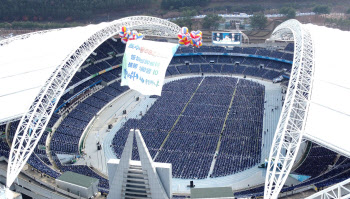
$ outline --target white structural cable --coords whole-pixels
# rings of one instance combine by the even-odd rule
[[[42,88],[27,112],[23,116],[20,122],[14,137],[10,153],[8,165],[6,187],[10,187],[33,152],[49,121],[59,100],[70,81],[81,65],[94,50],[106,40],[119,33],[121,27],[125,26],[131,29],[135,27],[139,27],[139,30],[145,29],[150,30],[155,29],[152,35],[175,37],[180,30],[180,27],[173,23],[159,18],[144,16],[137,16],[133,17],[129,17],[107,23],[90,36],[79,48],[72,52],[67,52],[67,56],[51,75]],[[5,45],[15,40],[24,40],[29,38],[33,35],[44,34],[49,31],[40,31],[42,32],[33,33],[17,36],[1,42],[0,45]],[[51,31],[60,31],[59,29]]]

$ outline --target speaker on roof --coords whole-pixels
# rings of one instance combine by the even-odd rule
[[[123,110],[123,114],[127,114],[126,110]]]
[[[109,124],[108,127],[108,129],[112,129],[113,125],[111,124]]]
[[[136,101],[139,101],[139,97],[138,98],[137,96]]]

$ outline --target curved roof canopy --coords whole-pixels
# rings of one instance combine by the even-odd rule
[[[271,39],[285,41],[293,37],[294,43],[294,57],[290,80],[284,104],[271,149],[268,164],[265,185],[264,198],[277,198],[291,170],[301,143],[301,139],[304,138],[314,141],[330,149],[350,157],[350,146],[347,139],[350,127],[350,79],[348,76],[350,73],[350,69],[348,65],[348,52],[347,48],[350,44],[350,32],[309,24],[302,24],[295,20],[288,20],[277,27],[272,34]],[[273,164],[277,162],[280,164]]]
[[[344,31],[308,24],[303,26],[308,29],[312,37],[314,45],[314,73],[312,79],[312,90],[309,103],[309,108],[304,129],[305,136],[314,141],[325,146],[350,157],[350,146],[348,138],[350,127],[350,70],[349,57],[350,31]]]
[[[85,52],[83,45],[95,41],[103,39],[101,34],[111,31],[117,34],[120,27],[123,25],[133,29],[147,31],[147,35],[167,37],[175,37],[180,28],[175,24],[165,20],[153,17],[143,16],[136,16],[119,19],[114,21],[80,27],[59,29],[37,32],[21,35],[8,39],[0,41],[0,53],[2,57],[0,61],[0,124],[4,122],[21,116],[26,113],[40,91],[53,73],[57,69],[68,60],[71,56]],[[104,41],[97,41],[99,43]]]
[[[53,72],[66,58],[72,52],[73,52],[93,34],[104,27],[107,23],[103,23],[96,25],[89,25],[84,27],[80,27],[59,29],[34,33],[29,36],[24,35],[16,37],[9,41],[1,41],[0,53],[2,58],[0,60],[0,122],[21,116],[27,111],[42,87]]]
[[[0,115],[0,119],[13,117],[15,113],[12,108],[23,102],[26,109],[27,103],[32,102],[28,107],[20,122],[15,134],[9,157],[7,173],[6,186],[9,188],[33,152],[35,147],[40,139],[59,100],[68,84],[83,62],[96,48],[109,38],[117,34],[122,26],[126,26],[133,30],[154,30],[151,35],[175,37],[180,30],[179,26],[171,22],[159,18],[144,16],[134,16],[96,25],[81,27],[38,32],[24,35],[2,41],[0,43],[2,51],[0,52],[9,56],[1,67],[8,69],[12,67],[17,69],[11,75],[11,70],[7,70],[1,83],[6,84],[15,90],[8,89],[2,95],[1,109],[5,109],[4,114]],[[16,94],[24,92],[21,85],[29,86],[26,90],[36,89],[38,87],[36,96],[33,98],[35,92],[19,95]],[[18,59],[15,60],[14,53],[18,53]],[[17,109],[18,114],[24,109]],[[40,73],[39,70],[46,71]],[[19,75],[23,75],[21,79]]]

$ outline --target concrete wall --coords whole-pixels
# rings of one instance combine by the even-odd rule
[[[171,185],[172,179],[172,172],[171,163],[170,165],[169,163],[170,167],[157,167],[159,165],[156,165],[156,170],[156,171],[161,182],[169,198],[172,198],[172,188],[171,190],[172,183]]]
[[[110,179],[114,179],[114,176],[120,161],[119,159],[110,159],[107,164],[108,178]],[[109,180],[109,187],[113,187],[111,185],[112,180]]]
[[[73,184],[67,182],[61,181],[56,179],[56,183],[58,187],[74,194],[85,198],[89,198],[93,196],[97,193],[97,189],[98,181],[89,187],[87,188]]]
[[[168,163],[161,163],[155,162],[154,165],[156,168],[156,172],[164,189],[166,193],[169,198],[172,198],[172,188],[171,190],[172,184],[171,185],[172,179],[172,165]],[[109,179],[113,179],[116,171],[119,164],[119,159],[110,159],[107,164],[108,172]],[[140,161],[135,161],[131,160],[132,165],[141,165]],[[112,187],[114,186],[110,184],[109,186]],[[109,181],[110,183],[112,182],[110,181]]]
[[[50,196],[46,197],[35,193],[36,192],[32,192],[32,191],[18,185],[15,185],[15,188],[17,192],[22,193],[33,198],[38,199],[44,199],[53,198]]]

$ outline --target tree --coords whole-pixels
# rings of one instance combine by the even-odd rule
[[[183,17],[177,19],[173,22],[175,23],[181,27],[189,27],[187,28],[191,29],[193,24],[192,17],[196,15],[197,15],[197,11],[195,10],[191,10],[190,8],[186,8],[182,13],[182,15]]]
[[[295,18],[296,14],[296,10],[294,8],[290,7],[284,7],[280,9],[280,13],[286,15],[284,16],[288,19],[292,19]]]
[[[346,12],[346,14],[350,14],[350,7]]]
[[[214,30],[218,28],[219,26],[219,21],[220,23],[223,19],[222,17],[214,14],[210,14],[206,15],[203,19],[203,25],[202,23],[203,28],[208,29]]]
[[[318,5],[313,8],[313,12],[315,12],[317,14],[329,14],[330,12],[330,7],[326,5]]]
[[[120,10],[140,8],[144,8],[150,6],[152,0],[81,0],[20,0],[16,1],[12,0],[1,0],[0,13],[0,20],[9,21],[15,21],[19,20],[26,21],[35,20],[39,19],[39,21],[46,20],[54,20],[61,21],[65,20],[70,17],[73,20],[85,19],[94,17],[94,15],[107,13],[111,11]],[[174,1],[179,1],[177,0],[171,0]]]
[[[230,12],[237,12],[252,13],[250,14],[254,13],[263,12],[265,10],[263,6],[258,4],[248,4],[250,5],[245,5],[239,6],[241,5],[236,5],[230,6],[228,7]]]
[[[332,27],[335,27],[346,30],[350,30],[350,19],[343,19],[339,18],[341,19],[326,18],[325,21],[326,24]]]
[[[189,1],[177,0],[162,0],[161,5],[161,6],[163,9],[167,9],[180,8],[188,6],[189,7],[194,7],[199,5],[202,6],[206,6],[211,1],[209,0],[193,0]]]
[[[259,14],[255,14],[251,17],[250,18],[250,24],[252,28],[257,29],[262,29],[266,26],[267,22],[267,17],[262,13],[257,13]]]

